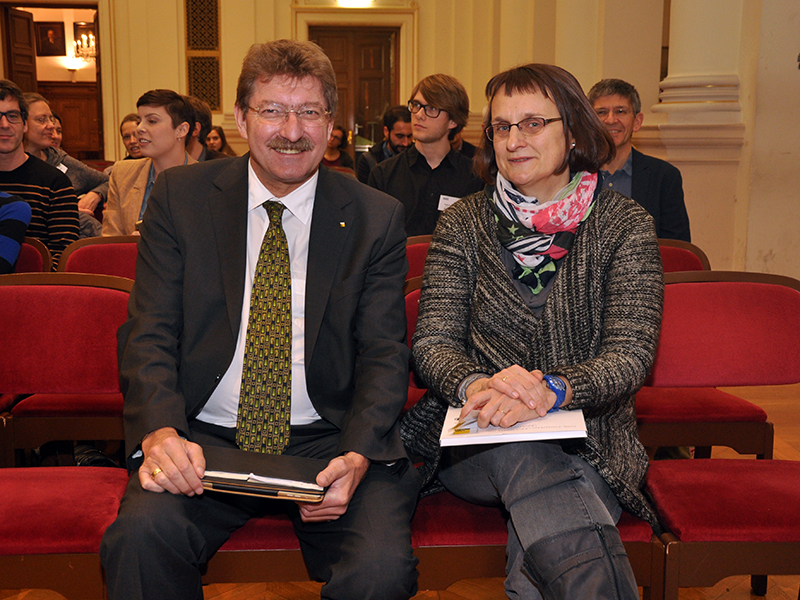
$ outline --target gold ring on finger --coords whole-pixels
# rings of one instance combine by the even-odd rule
[[[152,478],[155,479],[155,478],[158,474],[162,472],[162,470],[160,467],[156,467],[152,472]]]

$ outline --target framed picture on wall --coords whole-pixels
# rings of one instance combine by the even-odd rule
[[[36,35],[36,52],[38,56],[46,57],[53,56],[66,56],[65,30],[63,22],[34,22],[34,26]]]

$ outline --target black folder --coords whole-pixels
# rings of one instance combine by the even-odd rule
[[[261,497],[292,500],[306,502],[319,502],[323,500],[325,490],[316,484],[316,477],[328,464],[327,460],[295,456],[268,454],[214,446],[205,446],[203,450],[206,461],[206,472],[202,480],[204,489]]]

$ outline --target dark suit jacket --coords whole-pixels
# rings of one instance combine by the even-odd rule
[[[631,192],[632,198],[647,210],[654,219],[658,238],[675,239],[690,242],[691,238],[689,220],[685,205],[680,171],[668,162],[641,153],[634,148],[632,152],[632,183]]]
[[[148,432],[168,425],[187,434],[189,420],[198,414],[232,361],[240,325],[245,279],[249,156],[221,159],[167,170],[157,178],[141,228],[136,281],[130,303],[130,319],[119,329],[120,377],[125,400],[125,430],[128,449],[134,449]],[[405,343],[405,308],[402,290],[407,267],[402,207],[397,201],[346,176],[321,167],[312,217],[306,287],[305,350],[307,389],[318,414],[341,429],[339,452],[356,451],[373,460],[390,461],[406,458],[395,423],[407,396],[409,350]]]

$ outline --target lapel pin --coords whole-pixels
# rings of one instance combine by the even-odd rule
[[[340,222],[340,227],[343,228],[346,226],[345,222]]]

